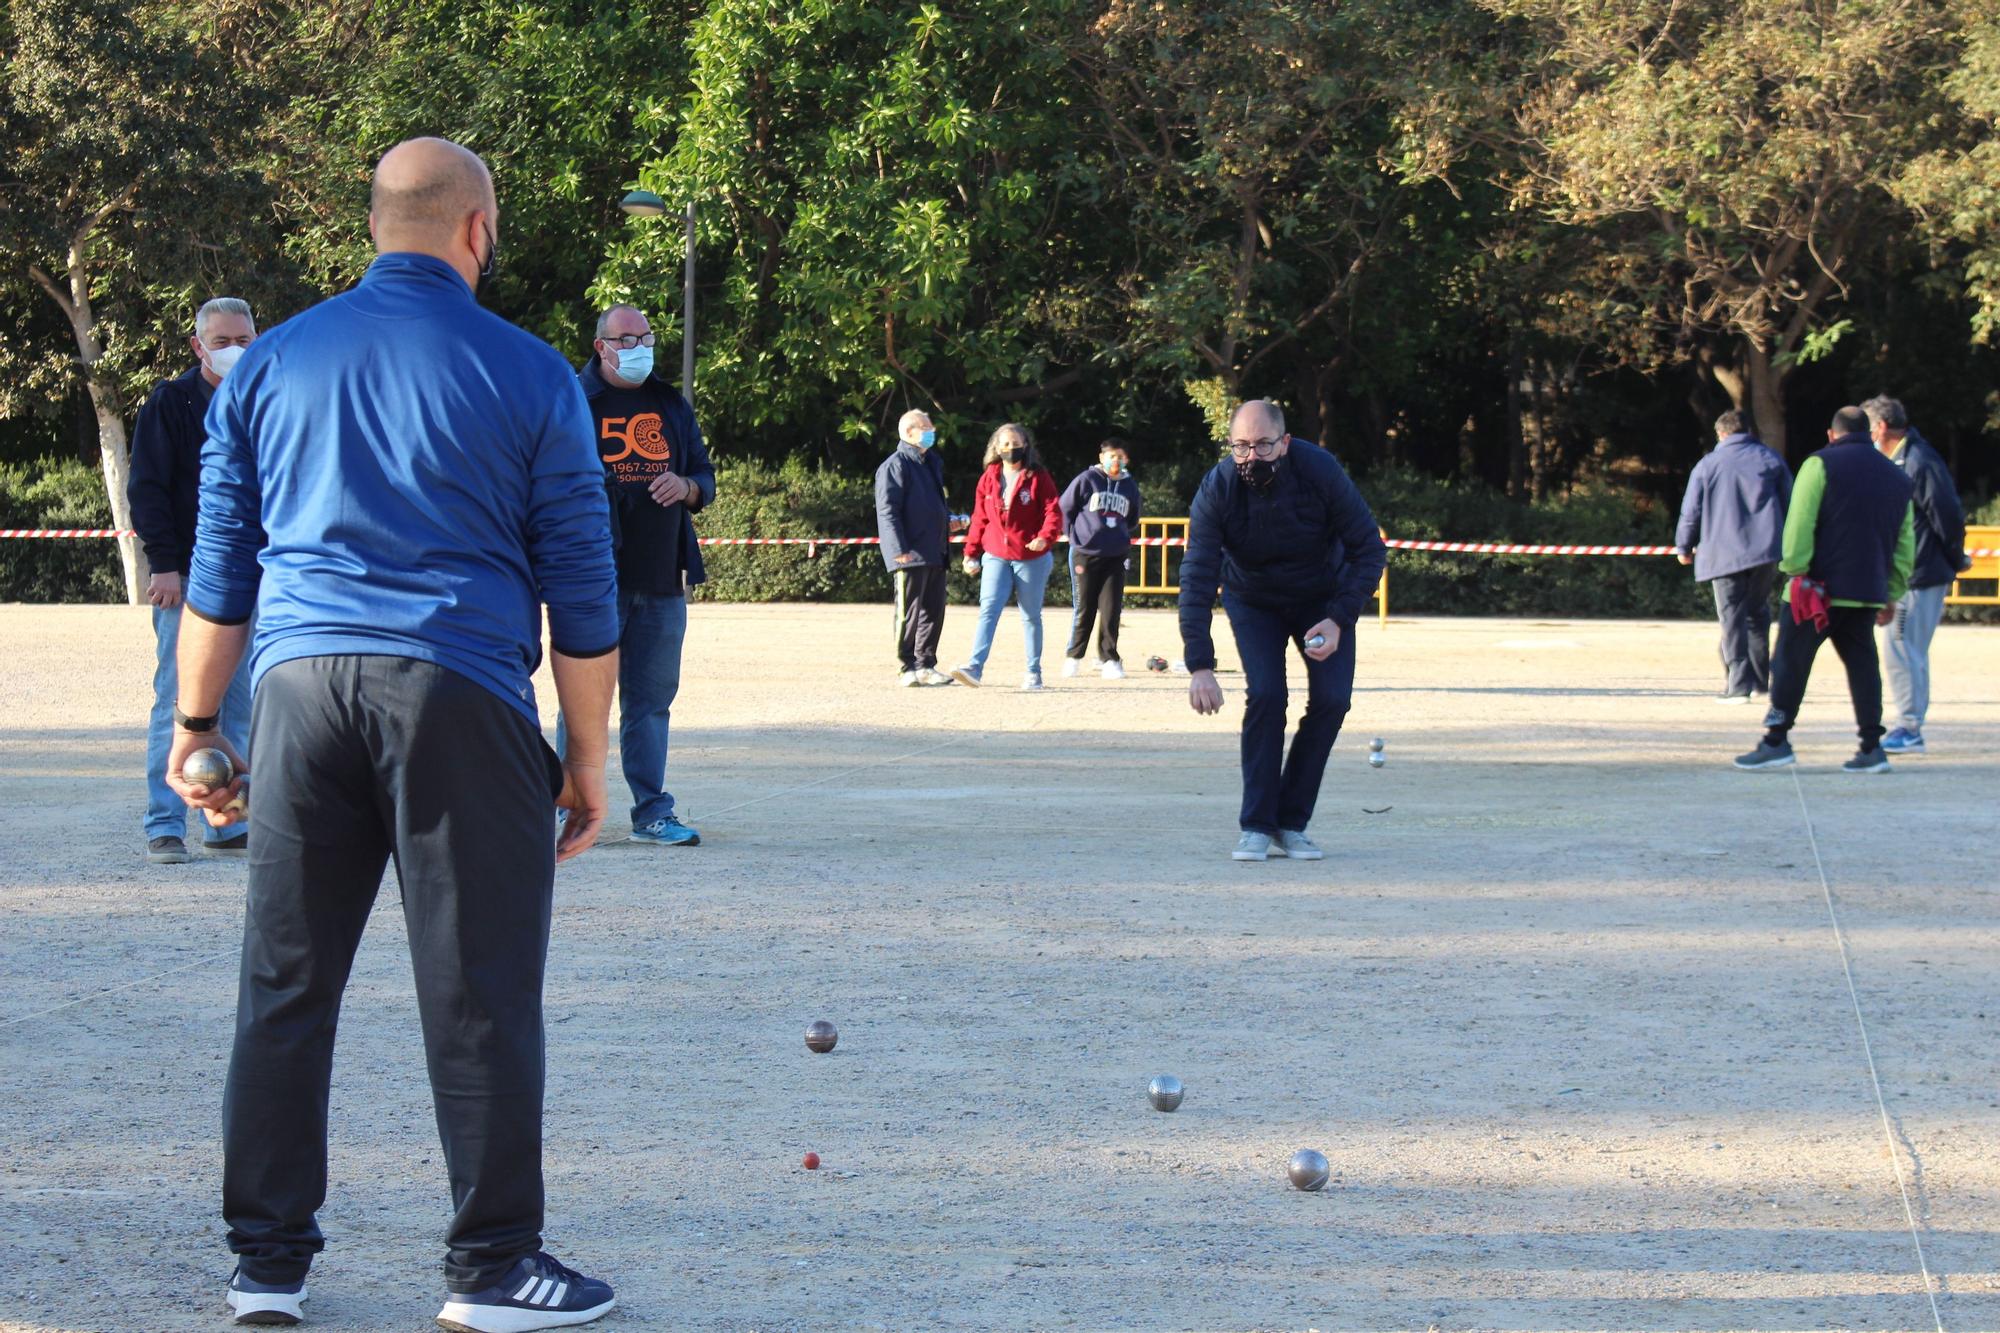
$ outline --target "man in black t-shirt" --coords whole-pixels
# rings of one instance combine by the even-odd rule
[[[597,318],[594,358],[579,372],[606,471],[617,557],[620,636],[620,762],[633,798],[631,840],[665,846],[698,846],[699,833],[676,817],[674,796],[665,789],[671,708],[678,689],[687,618],[686,591],[706,577],[691,516],[715,498],[714,474],[693,410],[678,391],[653,373],[655,338],[644,313],[631,305],[613,305]]]

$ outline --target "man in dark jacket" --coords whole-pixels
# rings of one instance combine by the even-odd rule
[[[194,545],[205,413],[217,386],[257,335],[250,306],[239,299],[219,296],[200,307],[190,342],[199,363],[176,378],[157,384],[139,413],[132,440],[128,495],[133,521],[152,571],[147,589],[156,637],[155,695],[147,734],[147,806],[143,827],[149,863],[185,863],[187,806],[166,782],[166,760],[173,734],[173,710],[178,693],[177,651],[186,578]],[[251,709],[250,667],[246,659],[232,677],[223,702],[220,729],[239,752],[247,752]],[[248,836],[241,828],[217,829],[204,823],[203,850],[220,855],[244,855]]]
[[[621,767],[632,796],[630,840],[660,846],[698,846],[700,834],[677,817],[674,796],[666,789],[672,704],[677,696],[687,622],[687,590],[705,581],[705,571],[692,517],[715,498],[715,475],[693,410],[682,395],[654,372],[654,335],[642,310],[620,303],[598,316],[593,359],[579,371],[609,489],[619,586],[619,724]]]
[[[901,683],[906,686],[948,686],[952,679],[937,669],[937,655],[945,608],[948,571],[947,545],[954,522],[945,497],[942,462],[935,452],[935,426],[927,413],[912,409],[900,418],[898,448],[882,462],[875,473],[875,497],[881,554],[895,587],[895,636]]]
[[[1066,677],[1077,674],[1095,623],[1101,676],[1110,680],[1125,676],[1117,642],[1131,539],[1141,517],[1140,491],[1129,470],[1129,448],[1124,440],[1114,437],[1102,442],[1099,462],[1075,477],[1061,498],[1073,583],[1072,629],[1063,672]]]
[[[1368,506],[1331,453],[1287,434],[1280,408],[1266,400],[1239,407],[1230,427],[1229,456],[1204,477],[1191,510],[1188,545],[1180,571],[1179,612],[1192,708],[1210,715],[1222,706],[1210,623],[1219,585],[1248,683],[1241,746],[1243,793],[1235,860],[1262,861],[1273,855],[1319,860],[1322,852],[1306,835],[1328,757],[1350,704],[1355,666],[1354,622],[1383,575],[1387,550]],[[1301,651],[1307,673],[1308,701],[1288,758],[1284,749],[1287,698],[1285,649],[1288,642]]]
[[[1826,446],[1801,465],[1786,522],[1780,572],[1791,579],[1773,660],[1771,703],[1767,733],[1755,750],[1736,758],[1737,768],[1759,770],[1788,766],[1796,761],[1787,737],[1796,720],[1818,648],[1830,639],[1846,670],[1860,741],[1859,751],[1843,766],[1846,773],[1888,773],[1889,761],[1881,746],[1881,683],[1872,626],[1889,622],[1889,609],[1906,591],[1914,554],[1909,481],[1871,444],[1866,414],[1859,407],[1845,407],[1835,415]]]
[[[1881,630],[1882,654],[1900,723],[1885,735],[1881,748],[1892,754],[1924,754],[1926,747],[1923,731],[1930,695],[1929,646],[1943,614],[1945,598],[1954,579],[1970,563],[1964,553],[1965,517],[1949,470],[1940,455],[1910,426],[1902,403],[1880,395],[1863,404],[1876,448],[1904,471],[1911,484],[1915,553],[1908,591],[1896,602],[1890,622]]]
[[[1720,652],[1726,677],[1718,702],[1740,705],[1769,690],[1771,598],[1781,547],[1792,478],[1782,458],[1758,440],[1746,412],[1726,411],[1715,422],[1718,445],[1694,467],[1684,496],[1675,543],[1680,563],[1693,565],[1697,581],[1712,583],[1721,630]]]

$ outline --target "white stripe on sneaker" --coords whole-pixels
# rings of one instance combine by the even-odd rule
[[[558,1282],[555,1290],[548,1303],[553,1307],[561,1305],[567,1293],[568,1287],[567,1281]]]
[[[511,1298],[516,1301],[526,1301],[530,1292],[538,1287],[541,1280],[538,1275],[531,1275],[521,1288],[514,1292]]]
[[[555,1280],[543,1278],[537,1286],[534,1292],[528,1299],[528,1303],[539,1305],[547,1305],[549,1302],[548,1298],[556,1286]]]

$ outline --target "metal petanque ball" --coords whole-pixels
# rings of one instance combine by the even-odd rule
[[[1302,1149],[1293,1155],[1288,1166],[1288,1175],[1293,1187],[1303,1191],[1318,1191],[1326,1185],[1329,1177],[1329,1161],[1323,1153],[1312,1149]]]
[[[1148,1097],[1154,1109],[1163,1112],[1172,1112],[1178,1109],[1184,1099],[1184,1087],[1180,1079],[1172,1075],[1163,1074],[1152,1079],[1148,1087]]]
[[[1372,753],[1368,756],[1368,762],[1371,767],[1378,769],[1386,765],[1386,756],[1378,752]]]
[[[215,790],[227,787],[235,776],[232,762],[220,749],[205,748],[193,752],[185,759],[182,769],[182,777],[191,784]]]
[[[809,1050],[815,1053],[827,1053],[834,1049],[838,1039],[837,1029],[832,1022],[824,1020],[816,1020],[806,1030],[804,1040]]]
[[[1368,748],[1373,753],[1381,753],[1385,748],[1385,743],[1382,738],[1377,737],[1370,740]]]

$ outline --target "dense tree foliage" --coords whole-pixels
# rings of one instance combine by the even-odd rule
[[[504,213],[497,308],[582,359],[594,309],[613,299],[640,303],[667,342],[680,334],[681,228],[618,213],[619,195],[638,184],[698,210],[698,408],[722,457],[862,471],[906,407],[933,410],[957,459],[1006,418],[1035,425],[1058,466],[1080,461],[1106,433],[1129,435],[1152,484],[1183,487],[1212,456],[1219,415],[1236,398],[1267,394],[1357,466],[1452,477],[1544,501],[1588,481],[1664,497],[1703,447],[1713,412],[1739,402],[1797,459],[1812,447],[1831,408],[1867,392],[1899,391],[1975,492],[1992,479],[2000,289],[2000,26],[1989,0],[1445,0],[965,0],[954,4],[820,0],[345,0],[295,7],[261,0],[3,0],[0,35],[0,415],[74,436],[119,492],[126,421],[147,381],[180,366],[193,305],[222,291],[252,297],[268,323],[352,282],[367,264],[367,173],[382,149],[417,132],[457,137],[494,164]]]

